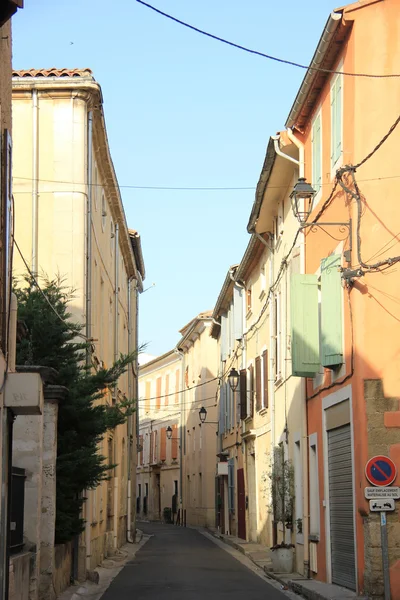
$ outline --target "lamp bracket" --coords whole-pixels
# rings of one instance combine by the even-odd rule
[[[352,221],[351,219],[347,222],[319,222],[301,223],[300,228],[301,230],[309,228],[312,233],[316,232],[318,228],[324,231],[328,235],[334,239],[338,241],[342,241],[348,238],[349,240],[349,249],[344,252],[344,256],[347,263],[350,264],[351,262],[352,244]],[[325,227],[334,227],[338,228],[339,234],[343,234],[343,237],[338,238],[325,231]]]

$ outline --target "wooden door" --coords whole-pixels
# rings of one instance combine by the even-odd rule
[[[244,469],[237,469],[237,477],[238,511],[238,537],[242,539],[246,539],[246,517],[245,496]]]

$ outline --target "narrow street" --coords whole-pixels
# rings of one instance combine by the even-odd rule
[[[181,528],[169,525],[142,523],[140,526],[144,533],[153,535],[138,553],[133,561],[127,564],[115,579],[103,596],[102,600],[154,599],[173,600],[214,600],[222,598],[254,600],[263,598],[270,600],[283,600],[288,597],[265,579],[265,581],[223,549],[196,530],[188,528]]]

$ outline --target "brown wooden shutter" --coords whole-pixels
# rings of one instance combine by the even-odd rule
[[[240,370],[240,417],[243,421],[247,416],[247,374],[246,369]]]
[[[167,374],[165,380],[165,396],[164,400],[165,406],[168,406],[169,402],[169,374]]]
[[[150,464],[154,463],[153,462],[154,456],[154,432],[151,432],[150,435]]]
[[[165,462],[166,458],[166,429],[164,426],[161,430],[160,449],[160,460]]]
[[[253,365],[250,365],[249,369],[249,386],[250,406],[250,412],[249,416],[253,419],[254,413],[254,369]]]
[[[172,428],[173,432],[172,435],[172,439],[171,456],[172,460],[176,460],[178,457],[178,429],[176,423]]]
[[[175,373],[175,404],[178,404],[179,402],[179,396],[180,378],[180,372],[178,368]]]
[[[161,377],[158,377],[156,381],[156,409],[160,409],[161,405],[161,385],[162,381]]]
[[[145,411],[147,414],[150,410],[150,406],[151,390],[151,383],[152,382],[148,381],[146,383],[146,387],[145,406]]]
[[[269,351],[265,350],[262,355],[263,361],[263,371],[264,393],[264,408],[268,408],[269,404],[268,391],[269,393],[268,380],[268,352]]]
[[[256,411],[260,411],[262,407],[262,401],[261,403],[262,398],[261,379],[261,358],[256,356],[255,363],[255,395],[256,407]]]

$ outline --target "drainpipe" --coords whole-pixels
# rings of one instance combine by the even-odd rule
[[[119,301],[119,225],[115,224],[114,244],[115,264],[115,310],[114,333],[114,361],[116,362],[119,357],[119,319],[118,315]],[[114,547],[118,548],[118,513],[119,501],[118,503],[119,495],[119,478],[115,476],[114,479]],[[118,401],[118,382],[116,380],[114,390],[114,400],[116,404]]]
[[[38,169],[38,93],[35,88],[32,92],[32,243],[31,266],[33,274],[37,276],[38,270],[38,180],[39,176]]]
[[[119,300],[119,225],[115,223],[115,241],[114,239],[115,247],[115,321],[114,328],[115,326],[114,345],[114,360],[117,361],[119,357],[119,318],[118,314]],[[116,382],[115,387],[115,398],[117,401],[117,390],[118,382]]]
[[[306,379],[304,378],[301,392],[302,408],[302,449],[303,483],[303,513],[304,557],[304,576],[310,578],[309,546],[309,476],[308,467],[309,463],[308,450],[308,428],[306,396]],[[296,137],[291,129],[287,129],[287,134],[289,138],[299,151],[299,177],[304,177],[305,168],[304,153],[304,144]],[[300,265],[301,273],[305,274],[305,239],[304,236],[300,247]]]
[[[91,345],[90,341],[92,336],[92,186],[92,167],[93,157],[92,153],[93,149],[93,113],[89,110],[88,115],[87,148],[87,200],[86,223],[86,337],[89,344],[86,350],[86,365],[90,370],[91,364]],[[85,523],[86,566],[86,570],[89,571],[91,566],[91,514],[91,503],[89,499],[85,502],[85,514],[86,518]],[[77,555],[80,537],[76,536],[74,542],[75,555]],[[91,498],[91,494],[88,490],[85,495],[87,498]],[[75,564],[74,571],[77,569],[77,564]]]

